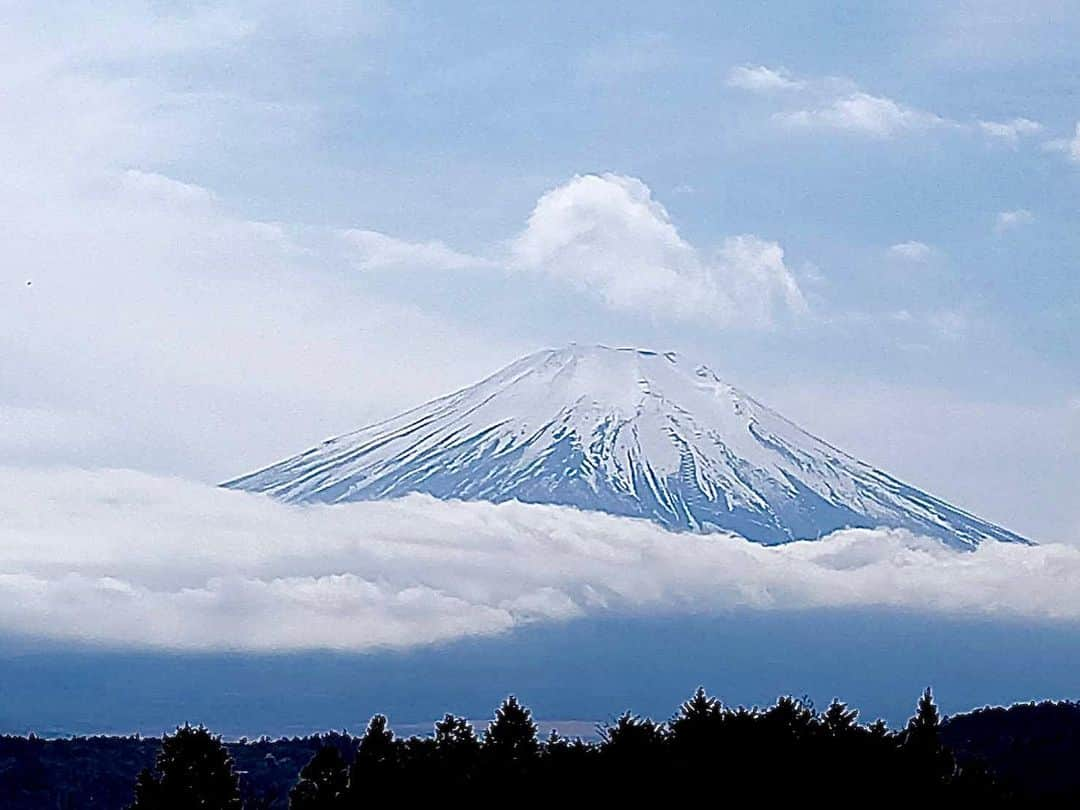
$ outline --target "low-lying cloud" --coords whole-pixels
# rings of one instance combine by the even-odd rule
[[[972,553],[951,552],[935,542],[892,530],[844,530],[822,540],[767,549],[733,536],[672,534],[647,522],[551,506],[442,502],[425,496],[341,506],[290,507],[263,497],[129,471],[34,471],[0,470],[0,633],[160,648],[274,650],[406,647],[506,631],[534,621],[560,621],[607,612],[689,611],[697,613],[736,607],[767,609],[878,606],[957,614],[1080,621],[1080,549],[1056,544],[1030,548],[989,543]]]

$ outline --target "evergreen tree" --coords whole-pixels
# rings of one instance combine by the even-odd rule
[[[389,728],[387,718],[383,715],[375,715],[370,720],[364,735],[359,744],[356,757],[356,763],[364,767],[375,766],[383,767],[394,765],[397,751],[393,731]]]
[[[204,728],[186,725],[178,728],[174,735],[165,735],[156,762],[156,775],[146,771],[140,774],[136,786],[136,798],[131,810],[239,810],[241,805],[237,776],[234,771],[232,761],[219,737],[213,735]]]
[[[650,719],[637,716],[628,711],[620,716],[614,725],[605,727],[601,732],[601,748],[605,754],[628,759],[643,759],[656,753],[666,740],[665,730],[663,726],[654,722]]]
[[[955,766],[951,753],[946,749],[941,740],[941,718],[933,697],[932,690],[928,687],[919,699],[915,715],[910,719],[902,736],[901,746],[912,770],[915,781],[943,784],[952,776]]]
[[[348,784],[348,767],[337,748],[329,744],[320,749],[300,772],[298,781],[289,794],[289,810],[336,810],[343,806]]]
[[[395,785],[400,765],[400,747],[397,742],[385,716],[377,714],[372,717],[360,742],[353,762],[349,770],[347,795],[351,804],[357,804],[366,794],[381,797],[389,795]]]
[[[434,737],[435,743],[441,754],[445,755],[449,754],[454,755],[463,753],[470,756],[479,749],[479,741],[471,725],[463,718],[456,717],[451,714],[446,714],[443,719],[435,724],[434,731]]]
[[[834,698],[821,718],[823,729],[828,736],[835,738],[846,737],[858,728],[857,718],[859,710],[855,709],[849,710],[845,704]]]
[[[480,743],[472,726],[464,719],[447,713],[443,719],[434,725],[434,741],[435,753],[443,779],[455,783],[462,784],[470,781],[477,764],[480,747]]]
[[[511,695],[502,704],[496,712],[493,722],[489,726],[484,737],[484,750],[495,760],[505,763],[525,763],[535,758],[539,750],[536,725],[532,718],[531,711],[519,703],[515,696]]]
[[[675,746],[686,753],[692,752],[699,757],[705,755],[707,750],[716,746],[720,741],[724,719],[724,711],[719,701],[707,695],[703,687],[699,686],[693,696],[681,705],[678,713],[668,724],[672,740]]]

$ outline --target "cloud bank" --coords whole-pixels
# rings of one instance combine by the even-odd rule
[[[326,648],[352,650],[422,645],[471,635],[500,633],[532,621],[559,621],[606,612],[711,611],[740,606],[760,609],[879,606],[935,612],[1080,621],[1080,549],[1051,545],[1027,548],[989,543],[974,553],[951,552],[935,542],[888,530],[847,530],[821,540],[768,549],[728,535],[674,535],[646,522],[549,506],[441,502],[421,495],[387,502],[311,507],[287,506],[259,496],[129,471],[36,471],[0,470],[0,632],[156,648],[274,650]]]

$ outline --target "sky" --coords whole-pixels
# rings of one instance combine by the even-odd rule
[[[678,351],[696,358],[810,431],[921,488],[1042,542],[1080,543],[1080,361],[1077,202],[1080,189],[1080,6],[1071,2],[654,4],[616,3],[76,2],[3,2],[0,68],[0,460],[13,471],[130,469],[169,480],[214,484],[471,382],[529,351],[579,341]]]

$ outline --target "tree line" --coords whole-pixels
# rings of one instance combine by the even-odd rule
[[[914,714],[902,730],[891,731],[883,721],[861,724],[857,711],[836,699],[822,712],[808,701],[784,696],[768,708],[727,707],[700,688],[664,723],[628,712],[600,729],[597,741],[565,738],[555,731],[541,741],[531,711],[510,695],[481,734],[465,719],[447,713],[428,736],[396,737],[385,716],[375,715],[352,751],[339,738],[317,750],[285,797],[241,798],[240,777],[222,740],[203,727],[184,726],[164,737],[154,768],[139,773],[132,810],[251,810],[286,806],[292,810],[352,810],[387,802],[446,801],[493,804],[704,796],[720,803],[820,799],[843,805],[872,802],[978,801],[990,805],[1008,802],[1008,795],[979,765],[959,764],[942,740],[942,719],[929,688],[919,699]]]

